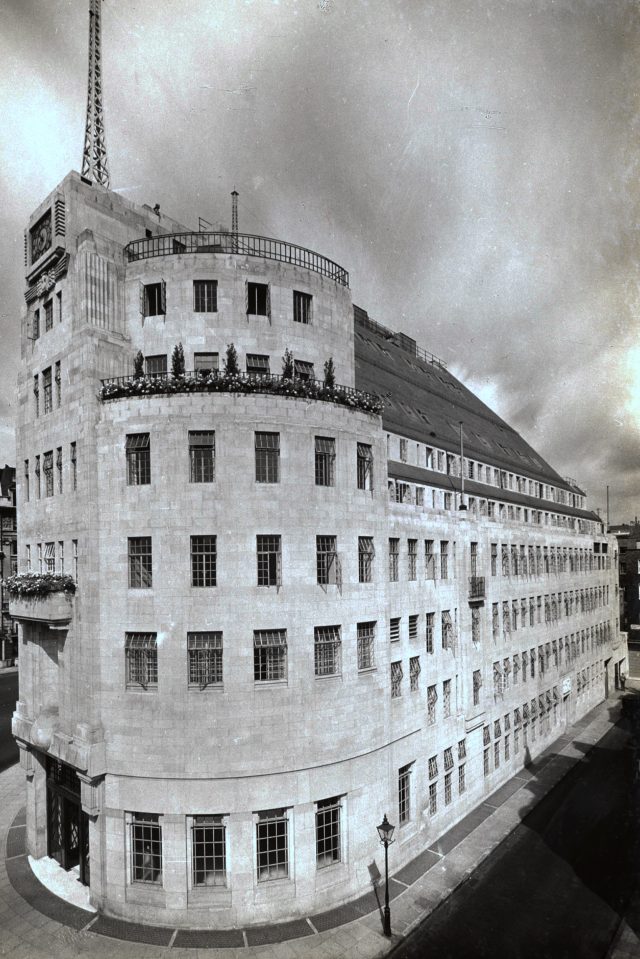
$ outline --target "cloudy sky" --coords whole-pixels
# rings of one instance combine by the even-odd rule
[[[434,353],[541,452],[561,474],[575,477],[588,492],[590,506],[605,509],[606,485],[610,484],[612,522],[640,514],[640,329],[638,319],[638,165],[640,10],[634,0],[129,0],[103,0],[103,57],[106,128],[112,186],[134,202],[160,203],[164,211],[197,229],[198,216],[228,225],[233,186],[240,192],[240,230],[283,238],[323,253],[349,269],[354,300],[386,326],[407,332]],[[86,94],[88,0],[2,0],[0,7],[0,199],[4,227],[0,232],[0,461],[15,462],[12,431],[22,298],[22,231],[29,213],[70,169],[80,170]]]

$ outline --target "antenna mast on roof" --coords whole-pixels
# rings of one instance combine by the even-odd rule
[[[238,192],[234,189],[231,194],[232,200],[232,237],[233,249],[237,252],[238,246]]]
[[[90,0],[89,56],[88,63],[88,91],[86,125],[82,165],[82,176],[108,188],[110,184],[104,128],[104,120],[102,96],[101,45],[101,0]]]

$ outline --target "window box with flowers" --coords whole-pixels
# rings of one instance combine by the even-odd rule
[[[46,623],[52,626],[61,626],[70,622],[73,614],[73,597],[77,585],[71,576],[48,573],[25,573],[6,578],[3,582],[4,589],[9,593],[9,613],[16,620]]]

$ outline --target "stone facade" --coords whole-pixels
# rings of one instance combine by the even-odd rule
[[[70,174],[33,215],[26,234],[27,288],[19,390],[20,568],[71,573],[78,585],[66,623],[52,601],[15,606],[21,625],[20,699],[13,722],[26,774],[29,850],[79,867],[96,906],[109,914],[161,924],[207,927],[270,921],[311,913],[354,897],[368,887],[379,848],[375,827],[385,813],[397,827],[392,867],[409,861],[605,695],[608,672],[626,657],[616,618],[615,543],[576,493],[547,468],[548,487],[527,490],[534,506],[517,505],[507,490],[487,488],[463,511],[452,478],[422,437],[369,410],[355,392],[352,406],[273,391],[204,390],[181,387],[158,370],[182,342],[188,369],[223,362],[229,342],[237,348],[241,370],[258,360],[278,375],[285,350],[318,378],[332,357],[338,385],[359,388],[353,308],[347,284],[316,254],[244,247],[240,236],[193,250],[193,235],[179,224]],[[137,351],[151,358],[165,388],[146,396],[131,377]],[[199,309],[194,282],[215,281],[215,309]],[[101,397],[101,379],[129,376],[129,394]],[[250,309],[251,283],[268,287],[267,299]]]

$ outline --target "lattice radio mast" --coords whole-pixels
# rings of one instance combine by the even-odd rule
[[[97,183],[108,188],[110,184],[104,128],[104,120],[102,96],[101,39],[101,0],[90,0],[89,58],[88,63],[88,91],[86,125],[82,165],[82,176],[93,180]]]

